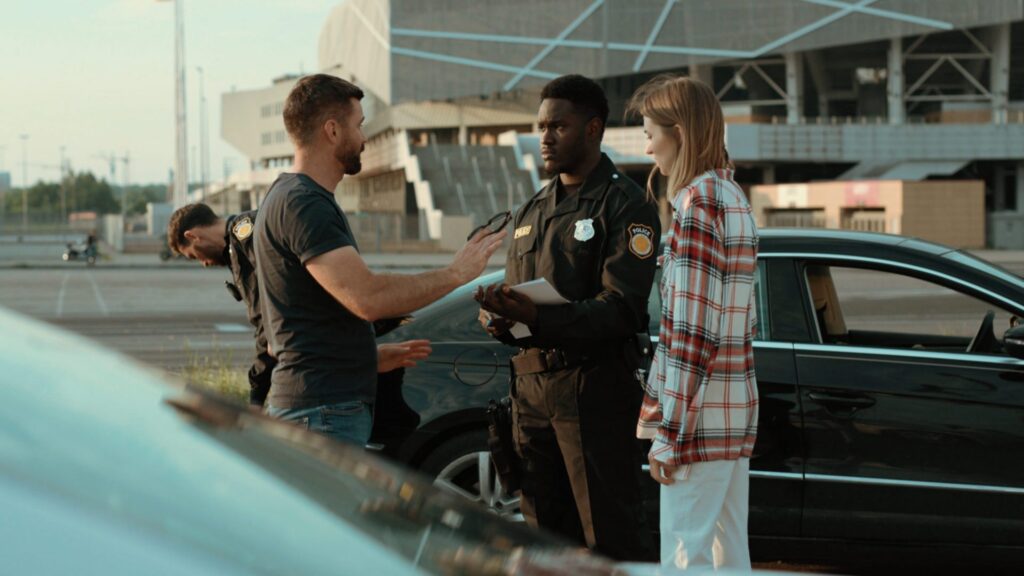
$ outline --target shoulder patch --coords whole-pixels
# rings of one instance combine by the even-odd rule
[[[641,224],[629,224],[628,230],[629,238],[629,250],[637,257],[641,259],[649,258],[653,254],[655,245],[654,238],[654,231],[653,227]]]
[[[518,239],[529,235],[532,231],[532,225],[527,225],[515,229],[514,234],[514,239]]]
[[[232,233],[240,242],[250,237],[253,231],[253,223],[250,217],[246,216],[238,219],[232,227]]]

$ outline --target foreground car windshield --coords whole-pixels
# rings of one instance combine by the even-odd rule
[[[585,551],[522,525],[505,522],[476,506],[433,487],[429,481],[418,474],[353,447],[264,416],[248,412],[201,391],[195,390],[167,401],[210,437],[249,459],[335,515],[402,556],[421,569],[438,574],[466,573],[477,574],[612,574],[612,564]]]

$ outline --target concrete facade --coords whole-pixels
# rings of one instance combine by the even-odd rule
[[[889,232],[918,230],[920,235],[946,234],[948,244],[985,245],[985,209],[999,215],[1000,231],[1017,221],[1024,230],[1024,139],[1024,0],[691,0],[348,0],[338,3],[324,23],[319,38],[319,70],[352,80],[365,89],[368,142],[362,175],[344,180],[337,193],[343,208],[367,220],[360,225],[376,233],[377,245],[397,239],[439,240],[454,217],[481,218],[534,192],[545,175],[538,172],[539,140],[533,131],[540,85],[564,73],[580,73],[597,79],[609,97],[611,113],[603,147],[621,168],[640,180],[651,166],[637,120],[622,118],[626,102],[638,86],[659,71],[700,77],[718,93],[727,123],[726,142],[743,186],[836,179],[835,185],[809,184],[832,195],[827,212],[775,213],[775,218],[815,223],[819,217],[836,226],[880,227]],[[266,173],[289,168],[292,153],[278,110],[295,79],[288,77],[264,89],[224,95],[223,136]],[[880,197],[895,194],[891,203],[859,209],[844,204],[850,186],[877,186]],[[239,184],[223,188],[232,206],[258,206],[263,188]],[[929,209],[939,206],[970,217],[969,231],[955,233],[962,221],[948,222]],[[907,212],[919,211],[942,223],[936,232]],[[928,178],[961,179],[943,188]],[[510,147],[487,154],[476,147]],[[972,211],[981,206],[980,224]]]
[[[285,76],[274,81],[272,85],[265,88],[224,93],[221,99],[221,134],[224,139],[241,152],[250,160],[250,169],[269,168],[278,158],[290,165],[290,159],[293,155],[293,146],[285,131],[282,114],[284,101],[297,80],[296,76]]]
[[[980,181],[866,181],[752,186],[750,200],[759,227],[821,227],[907,235],[960,248],[983,248],[986,244],[986,222],[984,184]]]
[[[320,69],[338,68],[371,88],[388,103],[442,99],[536,87],[558,75],[576,72],[600,79],[733,60],[741,60],[919,35],[940,31],[988,26],[1024,19],[1024,4],[1019,0],[986,0],[980,3],[957,0],[871,0],[856,2],[829,0],[727,0],[678,2],[671,0],[429,0],[347,0],[332,12],[320,37]]]

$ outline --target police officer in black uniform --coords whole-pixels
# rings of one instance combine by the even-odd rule
[[[271,376],[276,360],[269,352],[263,329],[255,264],[254,248],[252,240],[256,211],[245,212],[221,219],[205,204],[198,203],[187,205],[177,210],[172,216],[168,229],[168,240],[173,250],[191,259],[200,261],[206,266],[228,266],[231,270],[233,281],[224,283],[236,301],[244,301],[247,307],[249,321],[255,330],[256,354],[248,375],[250,386],[250,404],[258,406],[263,406],[270,389]]]
[[[522,350],[512,358],[513,379],[511,387],[517,449],[525,462],[521,506],[529,523],[559,532],[619,560],[652,560],[655,554],[641,504],[639,477],[642,455],[634,435],[643,391],[637,375],[642,363],[648,321],[647,304],[656,270],[655,248],[661,231],[656,205],[642,188],[620,172],[599,149],[609,109],[601,87],[585,77],[573,75],[552,80],[542,91],[538,122],[545,170],[556,177],[516,212],[504,283],[478,291],[482,323],[491,335]],[[509,286],[544,277],[570,304],[538,305]]]

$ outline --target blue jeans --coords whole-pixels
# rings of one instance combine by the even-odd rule
[[[323,434],[334,439],[364,447],[368,441],[372,430],[372,407],[364,401],[349,401],[340,403],[306,408],[277,408],[267,405],[267,415],[301,425],[309,430]]]

